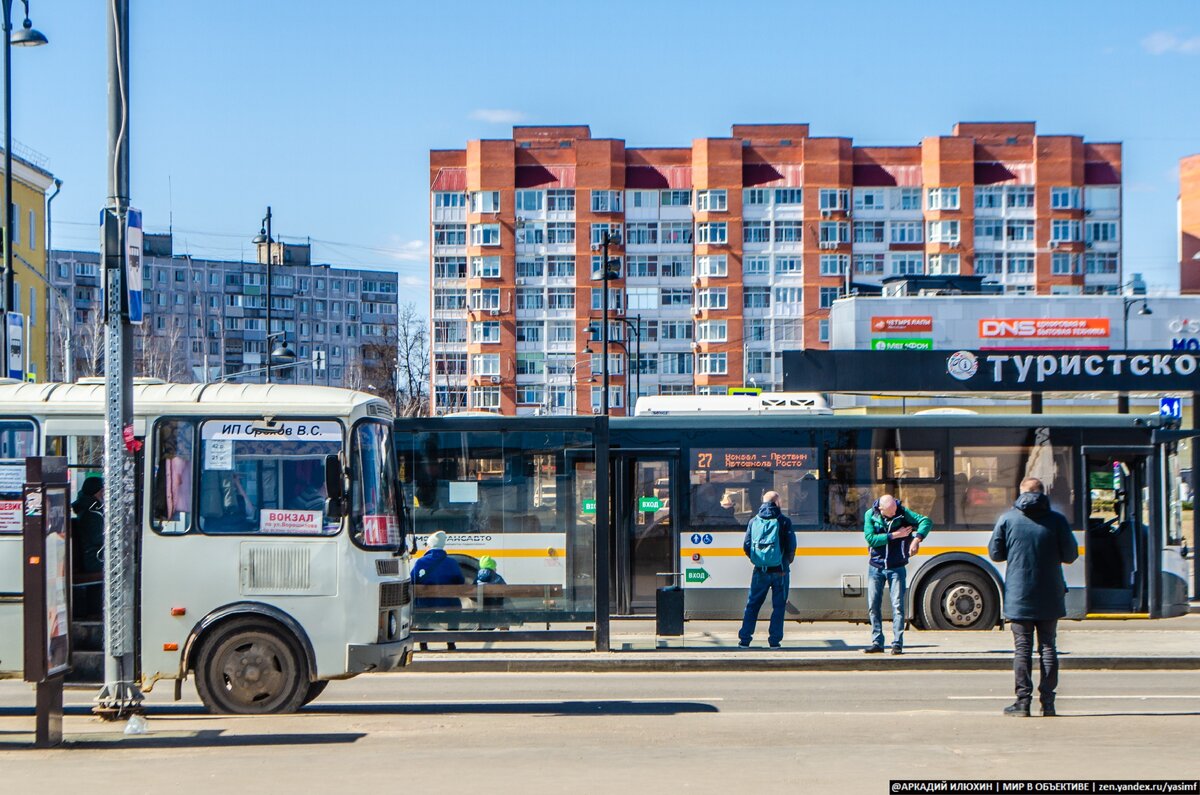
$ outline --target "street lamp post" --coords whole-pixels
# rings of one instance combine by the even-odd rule
[[[609,282],[619,277],[619,273],[613,271],[609,257],[609,250],[610,246],[620,245],[621,239],[620,232],[606,229],[599,244],[593,244],[593,250],[602,250],[601,268],[603,321],[601,338],[602,346],[602,415],[609,416],[609,390],[610,372],[608,356],[609,348]]]
[[[272,350],[272,332],[271,328],[272,312],[271,300],[272,296],[272,263],[273,259],[272,216],[271,207],[268,206],[259,235],[254,238],[252,242],[259,244],[265,243],[267,248],[266,277],[266,339],[267,367],[265,371],[265,382],[269,384],[272,380],[271,366]]]
[[[1129,346],[1128,337],[1128,325],[1130,310],[1140,302],[1141,306],[1138,311],[1138,316],[1149,316],[1153,314],[1145,297],[1123,297],[1123,321],[1122,325],[1123,337],[1123,351],[1127,351]],[[1118,413],[1125,414],[1129,413],[1129,394],[1121,391],[1118,395]]]
[[[3,287],[3,331],[0,337],[4,343],[4,365],[2,375],[7,375],[9,348],[7,314],[15,306],[15,287],[11,244],[14,219],[12,195],[13,185],[11,98],[11,45],[26,47],[45,45],[49,41],[43,34],[33,28],[29,15],[29,0],[23,0],[25,16],[22,28],[19,32],[13,32],[12,19],[13,0],[1,0],[3,12],[4,54],[4,213],[3,228],[4,232]]]

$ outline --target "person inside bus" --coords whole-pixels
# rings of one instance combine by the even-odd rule
[[[83,618],[100,615],[102,594],[97,584],[102,576],[103,564],[104,527],[103,504],[104,492],[103,479],[93,476],[85,479],[71,507],[75,516],[72,529],[73,565],[77,585],[92,586],[82,588],[77,592],[79,596],[76,601],[76,614]]]
[[[208,532],[250,532],[257,527],[257,519],[253,505],[242,484],[240,474],[235,470],[215,472],[216,477],[211,477],[207,472],[202,484],[201,506],[203,525],[203,529]]]
[[[323,467],[319,461],[306,459],[294,463],[285,498],[285,507],[300,510],[323,511],[326,499]]]
[[[466,582],[459,564],[446,553],[447,534],[443,531],[439,530],[431,534],[426,541],[427,551],[413,564],[412,577],[418,595],[421,590],[420,586],[462,585]],[[461,607],[460,599],[452,597],[418,597],[415,602],[416,609],[443,610],[454,610]],[[450,651],[457,647],[452,641],[446,645]],[[427,650],[427,643],[420,643],[421,650]]]

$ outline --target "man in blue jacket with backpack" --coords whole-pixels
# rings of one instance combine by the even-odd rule
[[[754,566],[749,594],[739,635],[739,648],[749,648],[760,610],[770,589],[772,598],[772,609],[769,626],[768,640],[770,648],[780,648],[783,634],[784,616],[789,586],[789,574],[796,550],[796,539],[791,520],[783,514],[779,506],[780,495],[773,490],[763,494],[763,504],[748,524],[743,546],[743,550]]]

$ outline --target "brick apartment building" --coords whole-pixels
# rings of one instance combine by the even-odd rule
[[[1187,294],[1200,294],[1200,154],[1182,158],[1180,162],[1179,227],[1180,239],[1179,243],[1180,285],[1181,292]]]
[[[514,413],[590,413],[599,405],[601,287],[592,277],[601,258],[592,248],[606,230],[621,232],[623,245],[609,251],[621,264],[621,279],[610,283],[610,308],[621,320],[610,323],[611,407],[622,415],[639,369],[641,393],[722,393],[737,385],[780,388],[782,350],[828,346],[830,305],[847,291],[878,292],[888,278],[918,275],[979,275],[1013,294],[1113,294],[1121,285],[1121,144],[1085,142],[1080,136],[1038,135],[1034,123],[959,123],[949,136],[930,137],[913,146],[857,147],[850,138],[811,138],[807,124],[734,125],[730,138],[699,138],[686,148],[629,148],[619,139],[592,139],[588,126],[514,127],[512,139],[469,141],[465,149],[430,151],[432,390],[437,413],[468,408]],[[630,331],[640,329],[640,359]]]

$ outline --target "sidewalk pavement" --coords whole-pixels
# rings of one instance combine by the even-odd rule
[[[906,631],[904,656],[862,654],[870,639],[866,624],[788,622],[781,650],[766,648],[766,621],[760,622],[751,650],[737,649],[738,622],[696,621],[686,623],[684,637],[656,638],[654,620],[617,620],[611,624],[611,653],[597,653],[581,642],[542,645],[458,642],[456,651],[447,651],[442,643],[432,643],[428,652],[417,652],[411,670],[418,672],[617,672],[806,670],[821,671],[860,670],[1002,670],[1012,666],[1012,640],[1009,631]],[[1200,669],[1200,612],[1172,619],[1115,621],[1064,621],[1059,624],[1058,645],[1062,667],[1069,670]],[[890,625],[884,627],[890,643]]]

